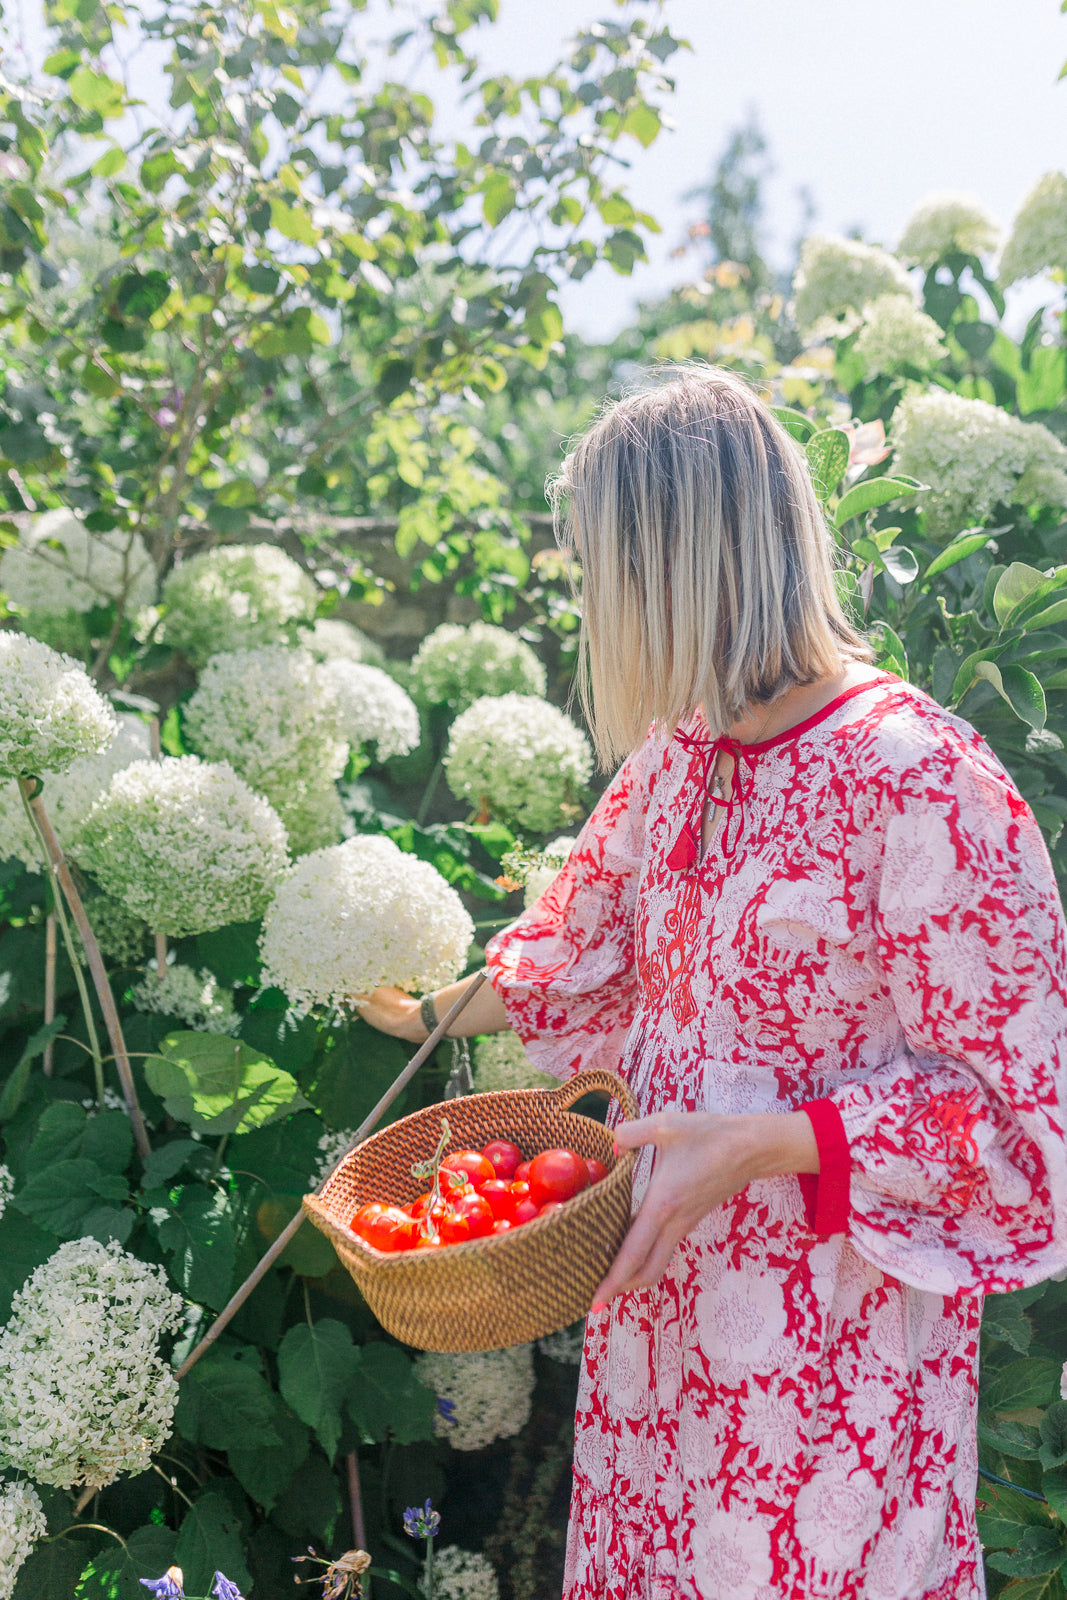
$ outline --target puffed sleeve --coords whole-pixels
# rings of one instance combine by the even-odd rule
[[[504,1003],[510,1025],[521,1036],[531,1060],[542,1070],[566,1079],[578,1070],[599,1067],[615,1071],[636,1006],[637,990],[634,945],[634,923],[638,884],[644,860],[645,823],[648,801],[664,753],[652,737],[628,759],[605,791],[579,837],[564,868],[538,900],[487,945],[487,964],[492,984]]]
[[[948,762],[902,796],[887,823],[875,918],[877,958],[908,1049],[861,1080],[852,1080],[809,1109],[823,1158],[820,1205],[846,1229],[859,1252],[883,1271],[918,1288],[940,1293],[1001,1292],[1040,1281],[1067,1265],[1067,1150],[1064,1137],[1067,1052],[1067,977],[1063,910],[1049,859],[1034,817],[998,764],[975,750]]]

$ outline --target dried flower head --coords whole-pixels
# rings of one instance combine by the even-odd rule
[[[415,1368],[420,1381],[436,1395],[451,1402],[455,1414],[450,1421],[439,1414],[434,1419],[434,1433],[447,1438],[454,1449],[465,1451],[480,1450],[498,1438],[514,1437],[525,1425],[531,1413],[534,1378],[532,1344],[475,1354],[423,1352],[415,1358]]]
[[[850,313],[858,313],[862,307],[883,294],[896,293],[916,299],[915,289],[904,266],[894,257],[879,247],[843,237],[814,235],[804,240],[793,284],[796,320],[801,329],[818,332],[824,324],[831,324]]]
[[[299,625],[311,623],[317,600],[315,585],[299,565],[277,547],[263,544],[219,547],[187,559],[168,576],[162,592],[165,609],[163,632],[166,642],[181,651],[197,667],[217,653],[295,641]]]
[[[305,1578],[296,1577],[297,1584],[315,1582],[322,1583],[322,1600],[357,1600],[362,1594],[362,1576],[372,1564],[372,1558],[367,1552],[357,1549],[349,1550],[334,1561],[318,1556],[310,1545],[307,1554],[292,1558],[295,1564],[310,1561],[325,1568],[323,1574]]]
[[[178,1326],[183,1306],[181,1297],[170,1292],[161,1269],[141,1262],[113,1242],[106,1246],[88,1237],[61,1245],[14,1296],[11,1318],[0,1334],[0,1460],[40,1482],[67,1489],[83,1484],[97,1489],[125,1473],[142,1471],[170,1431],[178,1385],[157,1352],[160,1336]]]
[[[968,193],[938,192],[925,197],[910,219],[898,244],[898,254],[905,259],[929,269],[951,253],[980,256],[996,249],[1000,236],[999,225],[977,197]]]
[[[99,754],[113,741],[118,727],[114,712],[93,685],[83,666],[30,637],[0,630],[0,777],[11,778],[61,772],[79,757]]]
[[[411,680],[417,694],[427,704],[448,704],[461,711],[482,696],[498,696],[510,692],[543,697],[546,690],[546,671],[529,645],[513,632],[481,621],[467,627],[444,623],[423,640],[411,666]]]
[[[511,693],[477,700],[453,723],[444,764],[450,789],[457,798],[469,800],[477,809],[486,805],[493,816],[511,825],[543,833],[552,831],[578,813],[580,792],[592,773],[592,754],[586,736],[565,714],[547,702],[533,697]]]

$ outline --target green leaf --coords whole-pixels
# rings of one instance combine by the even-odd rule
[[[48,1043],[66,1027],[66,1016],[59,1015],[50,1023],[46,1024],[32,1034],[0,1093],[0,1122],[11,1118],[19,1106],[28,1084],[32,1064],[44,1051]]]
[[[230,925],[212,932],[198,935],[195,942],[198,964],[206,965],[225,984],[241,984],[255,988],[259,985],[260,962],[258,941],[262,926],[260,921]],[[174,754],[184,753],[180,751],[170,751]]]
[[[952,687],[951,702],[955,705],[975,682],[976,668],[981,662],[995,660],[1004,654],[1008,648],[1007,644],[1001,644],[973,652],[964,659],[959,668]]]
[[[301,1419],[313,1428],[329,1460],[333,1461],[341,1433],[341,1410],[351,1394],[359,1365],[359,1358],[348,1327],[328,1317],[310,1326],[303,1322],[289,1329],[282,1341],[278,1355],[279,1385],[283,1397]]]
[[[48,438],[40,426],[33,421],[26,420],[3,427],[0,431],[0,458],[19,466],[39,461],[49,455],[51,448]]]
[[[187,1164],[199,1165],[206,1159],[210,1159],[209,1149],[196,1141],[178,1138],[150,1151],[142,1172],[142,1187],[146,1190],[156,1189],[164,1185]]]
[[[621,125],[620,132],[632,134],[644,148],[649,147],[659,134],[662,125],[660,115],[653,106],[647,103],[640,103],[629,110]]]
[[[782,427],[798,442],[804,443],[818,431],[818,426],[802,412],[790,407],[772,407],[773,414]]]
[[[402,1042],[373,1029],[359,1019],[354,1019],[336,1032],[316,1066],[313,1078],[304,1080],[307,1095],[329,1127],[357,1127],[410,1059],[410,1052]],[[402,1115],[410,1097],[406,1090],[391,1109],[390,1117]]]
[[[975,678],[989,681],[1019,718],[1036,730],[1043,728],[1047,713],[1044,692],[1040,683],[1034,674],[1014,663],[998,664],[992,661],[982,661],[975,666]]]
[[[124,1244],[134,1225],[134,1212],[120,1208],[129,1195],[124,1178],[102,1171],[96,1163],[86,1158],[58,1162],[47,1170],[34,1174],[10,1202],[36,1222],[62,1239],[91,1236],[105,1243],[112,1239]]]
[[[170,281],[165,273],[158,269],[153,269],[147,272],[129,272],[119,279],[114,299],[117,310],[124,316],[139,321],[148,321],[165,303],[171,291]]]
[[[45,1261],[58,1247],[59,1241],[55,1235],[39,1227],[16,1208],[14,1204],[8,1204],[0,1218],[0,1324],[8,1319],[13,1296],[23,1285],[34,1269]]]
[[[306,1226],[300,1228],[286,1246],[279,1258],[279,1265],[288,1267],[301,1276],[309,1278],[326,1277],[337,1265],[337,1258],[330,1240],[314,1227]],[[261,1234],[271,1244],[301,1209],[302,1195],[280,1192],[264,1198],[256,1209],[256,1222]]]
[[[270,204],[270,223],[286,238],[308,246],[316,246],[321,236],[319,230],[315,228],[306,212],[295,208],[278,199],[271,199]]]
[[[987,1555],[987,1564],[995,1570],[1014,1576],[1031,1577],[1055,1573],[1067,1554],[1067,1546],[1061,1541],[1060,1532],[1052,1528],[1029,1527],[1023,1530],[1017,1548],[1012,1552],[1000,1551]]]
[[[179,1433],[191,1443],[224,1450],[247,1448],[253,1441],[263,1445],[278,1445],[280,1439],[273,1426],[277,1399],[256,1366],[223,1353],[208,1353],[182,1379],[175,1415],[175,1424]]]
[[[1046,1469],[1060,1467],[1067,1463],[1067,1402],[1060,1400],[1053,1403],[1042,1416],[1040,1427],[1041,1442],[1040,1459]]]
[[[1003,1421],[995,1426],[979,1420],[977,1427],[977,1434],[980,1441],[1003,1456],[1020,1460],[1039,1460],[1040,1437],[1036,1429],[1031,1426],[1015,1422]]]
[[[159,1222],[156,1231],[161,1247],[167,1252],[173,1276],[188,1297],[218,1310],[224,1306],[229,1296],[235,1261],[236,1241],[225,1195],[201,1185],[190,1185],[183,1189],[176,1208]]]
[[[278,1439],[277,1444],[263,1444],[258,1438],[232,1447],[227,1451],[227,1459],[232,1471],[244,1490],[266,1512],[270,1512],[277,1500],[307,1459],[310,1447],[310,1435],[307,1426],[293,1415],[286,1406],[278,1404],[273,1419],[273,1429]]]
[[[848,467],[850,452],[850,441],[848,433],[840,429],[828,429],[815,434],[807,443],[805,450],[812,482],[818,497],[824,504],[834,492]]]
[[[1012,1412],[1049,1405],[1060,1398],[1060,1380],[1063,1363],[1044,1358],[1031,1358],[1010,1363],[991,1380],[980,1396],[980,1406],[984,1412]]]
[[[1067,620],[1067,597],[1055,602],[1047,608],[1029,616],[1021,623],[1027,632],[1055,626]]]
[[[1042,1479],[1042,1490],[1050,1506],[1063,1521],[1067,1521],[1067,1470],[1059,1468],[1044,1471]]]
[[[989,545],[991,537],[988,533],[965,531],[954,538],[951,543],[934,558],[923,573],[923,582]]]
[[[163,1098],[168,1114],[201,1132],[217,1136],[248,1131],[308,1107],[292,1076],[275,1066],[271,1059],[238,1039],[183,1030],[166,1036],[160,1046],[160,1055],[147,1058],[144,1071],[150,1087]]]
[[[67,83],[68,92],[74,103],[83,109],[95,112],[105,119],[120,116],[123,110],[124,98],[122,85],[103,74],[95,72],[87,67],[81,67],[73,73]]]
[[[62,1596],[73,1595],[83,1568],[85,1549],[70,1539],[58,1538],[39,1544],[19,1570],[14,1590],[14,1600],[55,1600]]]
[[[1021,371],[1015,385],[1020,415],[1026,416],[1034,412],[1053,411],[1061,405],[1067,388],[1067,353],[1062,346],[1040,345],[1034,349],[1028,370]]]
[[[323,1133],[323,1125],[319,1118],[308,1112],[296,1114],[289,1122],[254,1130],[247,1134],[236,1136],[228,1148],[227,1161],[232,1170],[251,1174],[262,1182],[266,1192],[280,1192],[300,1197],[307,1191],[321,1154],[317,1144]]]
[[[889,573],[900,585],[905,586],[916,578],[918,573],[918,562],[912,551],[904,547],[892,547],[882,552],[880,559],[883,565]]]
[[[876,647],[876,664],[883,669],[894,673],[907,682],[909,675],[907,653],[903,642],[893,628],[887,623],[880,621],[871,627],[871,638]]]
[[[1046,574],[1021,562],[1014,562],[1004,570],[997,583],[992,603],[995,616],[1002,627],[1016,606],[1026,599],[1031,592],[1046,581]]]
[[[834,525],[840,529],[850,518],[864,513],[898,498],[919,492],[919,486],[899,478],[887,476],[857,483],[842,496],[834,514]]]
[[[150,1524],[137,1529],[126,1537],[125,1546],[111,1539],[93,1557],[83,1572],[74,1600],[145,1600],[147,1592],[139,1582],[144,1575],[160,1576],[174,1563],[177,1534],[167,1526]],[[60,1600],[55,1594],[50,1600]]]
[[[175,1549],[175,1564],[181,1568],[187,1593],[207,1595],[216,1571],[220,1570],[242,1591],[251,1585],[251,1575],[246,1564],[240,1518],[226,1493],[219,1489],[210,1489],[197,1499],[182,1521]]]
[[[62,1100],[47,1107],[39,1119],[37,1132],[26,1156],[27,1173],[33,1173],[48,1169],[58,1162],[83,1157],[93,1161],[104,1171],[119,1174],[125,1171],[133,1152],[132,1132],[126,1114],[117,1110],[89,1115],[82,1105]]]
[[[483,186],[483,214],[490,227],[495,227],[508,215],[515,205],[515,195],[510,178],[505,173],[494,171],[487,178]]]
[[[359,1351],[359,1366],[347,1407],[367,1443],[379,1443],[391,1438],[402,1445],[432,1439],[436,1402],[435,1395],[416,1378],[412,1358],[395,1345],[376,1342],[364,1345]]]
[[[1025,1355],[1029,1348],[1032,1336],[1032,1327],[1021,1305],[1012,1295],[988,1295],[984,1302],[982,1325],[983,1332],[998,1340],[1009,1344],[1021,1355]]]

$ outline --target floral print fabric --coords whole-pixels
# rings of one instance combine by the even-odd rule
[[[492,979],[535,1064],[562,1077],[592,1065],[620,1071],[643,1108],[742,1113],[811,1109],[822,1159],[820,1179],[762,1179],[707,1216],[679,1247],[658,1286],[622,1296],[588,1320],[576,1426],[575,1478],[565,1592],[570,1600],[975,1600],[984,1593],[973,1512],[976,1472],[974,1417],[981,1295],[1039,1281],[1067,1264],[1067,1195],[1063,1108],[1065,937],[1059,898],[1038,825],[1002,768],[973,730],[914,689],[886,675],[855,687],[786,735],[741,750],[742,797],[698,861],[678,843],[698,831],[705,766],[699,719],[672,739],[653,737],[620,769],[554,885],[488,948]],[[635,1210],[651,1174],[647,1148],[635,1168]]]

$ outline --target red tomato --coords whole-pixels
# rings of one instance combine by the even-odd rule
[[[479,1194],[465,1196],[458,1201],[453,1209],[457,1217],[466,1219],[471,1239],[485,1236],[492,1232],[496,1218],[490,1203]]]
[[[424,1217],[429,1209],[432,1194],[428,1191],[409,1204],[406,1208],[413,1217],[417,1219]]]
[[[482,1155],[492,1164],[497,1178],[507,1181],[513,1177],[522,1160],[521,1152],[517,1146],[507,1141],[497,1140],[489,1143],[482,1149]]]
[[[562,1202],[554,1201],[550,1201],[541,1207],[538,1214],[542,1216],[551,1212],[562,1210],[563,1206]]]
[[[417,1250],[428,1249],[437,1249],[442,1247],[442,1242],[439,1237],[431,1238],[424,1234],[420,1234],[415,1243],[413,1248]]]
[[[519,1202],[514,1212],[512,1219],[513,1225],[517,1226],[531,1221],[540,1214],[540,1208],[527,1196]]]
[[[531,1160],[529,1179],[531,1199],[540,1206],[552,1201],[562,1202],[572,1197],[589,1185],[590,1179],[585,1160],[569,1150],[556,1148],[542,1152]]]
[[[372,1219],[386,1209],[383,1202],[369,1202],[358,1208],[350,1223],[351,1230],[360,1236],[364,1236],[367,1227]]]
[[[592,1185],[607,1176],[608,1169],[604,1163],[595,1158],[585,1158],[585,1162],[589,1175],[589,1181]]]
[[[466,1241],[470,1236],[470,1226],[467,1218],[458,1214],[451,1209],[447,1209],[437,1221],[441,1240],[443,1244],[452,1244]]]
[[[466,1150],[448,1154],[441,1163],[441,1170],[451,1172],[463,1172],[476,1189],[480,1189],[482,1184],[497,1175],[491,1162],[478,1152]]]
[[[498,1219],[493,1226],[492,1233],[497,1234],[512,1231],[513,1225],[513,1221],[506,1219]]]
[[[515,1181],[528,1181],[530,1162],[522,1162],[515,1170],[513,1177]]]
[[[399,1207],[386,1206],[367,1224],[364,1237],[369,1245],[385,1253],[395,1253],[413,1247],[418,1237],[418,1223]]]
[[[494,1179],[486,1183],[481,1190],[481,1198],[487,1202],[491,1208],[495,1219],[509,1219],[513,1213],[518,1198],[513,1193],[509,1184],[499,1179]]]

